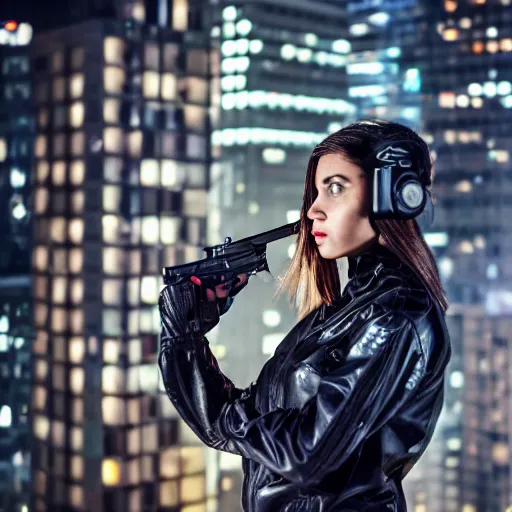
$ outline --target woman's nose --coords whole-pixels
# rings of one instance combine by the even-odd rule
[[[321,211],[318,206],[318,202],[316,199],[315,201],[311,206],[307,213],[307,217],[311,220],[322,217],[323,215]]]

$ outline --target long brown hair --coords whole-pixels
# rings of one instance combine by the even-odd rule
[[[385,141],[400,140],[412,140],[422,146],[426,162],[421,179],[431,195],[433,205],[436,202],[431,190],[434,174],[431,156],[427,144],[415,131],[401,124],[379,120],[362,120],[345,127],[329,136],[316,146],[310,157],[306,173],[303,201],[300,218],[300,230],[297,238],[295,253],[286,272],[280,280],[274,297],[287,290],[292,308],[294,300],[297,308],[299,321],[323,303],[331,304],[342,290],[337,261],[322,258],[310,234],[313,222],[306,216],[316,197],[315,176],[320,157],[332,153],[340,153],[355,164],[361,167],[365,158],[372,154],[377,146]],[[447,297],[440,281],[438,269],[434,256],[423,237],[416,219],[402,220],[373,220],[376,230],[381,236],[387,248],[396,254],[403,262],[414,270],[445,312],[448,307]]]

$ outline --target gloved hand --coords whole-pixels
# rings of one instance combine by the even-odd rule
[[[233,283],[223,283],[215,287],[215,291],[201,287],[200,282],[197,278],[191,278],[191,282],[184,282],[177,285],[168,285],[161,291],[159,299],[159,307],[163,332],[163,337],[174,338],[201,337],[218,324],[221,315],[225,313],[231,306],[234,296],[240,292],[248,283],[248,275],[239,275]],[[241,281],[236,283],[237,279]]]

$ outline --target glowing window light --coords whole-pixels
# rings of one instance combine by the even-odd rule
[[[443,108],[454,108],[455,106],[455,94],[452,92],[441,92],[439,95],[439,106]]]
[[[221,66],[222,72],[227,74],[230,73],[234,73],[237,68],[237,62],[235,58],[227,58],[222,60]]]
[[[7,428],[11,427],[12,421],[12,415],[11,408],[7,405],[3,405],[1,409],[0,410],[0,428]]]
[[[244,55],[248,53],[249,49],[249,40],[247,39],[240,39],[236,41],[236,50],[239,55]]]
[[[314,61],[320,65],[322,66],[327,64],[329,59],[329,54],[326,52],[321,51],[314,54]]]
[[[233,22],[227,22],[223,24],[223,35],[225,39],[233,38],[236,36],[236,32],[235,25]]]
[[[456,105],[461,108],[466,108],[468,107],[470,103],[469,98],[467,95],[458,95],[456,98]]]
[[[222,12],[222,16],[224,21],[233,21],[236,19],[237,15],[237,9],[233,6],[228,6],[224,8]]]
[[[471,96],[481,96],[483,93],[483,89],[480,83],[470,83],[468,87],[468,94]]]
[[[512,95],[509,95],[501,99],[501,101],[502,105],[506,108],[512,108]]]
[[[272,328],[273,327],[277,327],[280,323],[281,321],[281,317],[280,313],[276,310],[265,310],[262,314],[263,318],[263,322],[265,326]]]
[[[232,40],[228,40],[223,42],[221,48],[222,54],[227,57],[230,57],[235,54],[237,50],[237,46],[236,42]]]
[[[244,140],[251,143],[256,144],[283,145],[305,146],[309,147],[321,141],[326,137],[327,133],[297,131],[293,130],[284,130],[264,128],[243,128],[216,130],[212,132],[211,140],[213,145],[231,146],[235,144],[240,144],[240,140]],[[243,138],[238,135],[243,132]]]
[[[297,50],[297,59],[301,62],[305,63],[311,61],[312,57],[313,54],[311,49],[307,48],[301,48]]]
[[[120,469],[119,462],[113,459],[104,459],[102,462],[102,480],[104,485],[109,486],[114,486],[119,484],[121,479],[121,473]]]
[[[445,0],[444,5],[446,11],[449,12],[454,12],[457,8],[457,2],[453,0]]]
[[[494,38],[498,37],[498,29],[495,27],[488,27],[486,31],[486,36],[489,38]]]
[[[496,96],[497,90],[496,83],[494,82],[485,82],[483,86],[483,91],[484,95],[490,98]]]
[[[484,46],[482,42],[480,41],[475,41],[474,43],[473,41],[472,49],[473,53],[478,54],[482,53],[484,49]]]
[[[332,43],[332,49],[334,52],[346,54],[351,52],[351,46],[350,42],[344,39],[339,39],[341,40],[337,40]]]
[[[443,33],[443,39],[446,41],[454,41],[458,39],[458,30],[455,28],[447,28]]]
[[[311,46],[315,46],[318,42],[318,38],[316,34],[312,33],[309,33],[305,34],[304,38],[306,45]]]
[[[486,45],[486,48],[489,53],[496,53],[499,49],[499,45],[498,41],[493,41],[488,41]]]
[[[265,163],[274,164],[283,164],[286,159],[286,153],[283,149],[277,148],[265,148],[262,153],[262,157]]]
[[[259,53],[263,50],[263,45],[264,47],[262,40],[258,39],[254,39],[256,40],[251,40],[249,44],[249,49],[250,53],[254,54],[258,54]]]
[[[233,78],[235,78],[235,89],[240,90],[245,89],[245,88],[247,84],[247,79],[245,75],[237,75]]]
[[[497,85],[497,93],[502,96],[511,94],[512,90],[512,86],[511,82],[507,81],[500,81]]]
[[[376,12],[368,17],[368,21],[373,24],[379,26],[385,26],[389,21],[390,17],[388,13],[384,12]]]
[[[333,54],[328,54],[328,63],[333,66],[336,67],[341,67],[345,65],[348,59],[344,56]]]
[[[348,93],[350,97],[363,97],[378,96],[386,93],[386,87],[381,85],[367,85],[361,86],[350,87]]]
[[[245,36],[249,34],[251,32],[252,28],[252,23],[247,19],[242,19],[236,23],[236,30],[240,35]]]
[[[296,55],[297,51],[297,49],[294,45],[290,44],[284,44],[281,48],[281,57],[285,60],[289,60],[293,59]]]
[[[450,385],[454,388],[459,389],[463,387],[464,383],[464,376],[462,372],[460,371],[453,371],[450,376]]]
[[[241,73],[244,73],[249,68],[250,64],[250,60],[247,56],[242,56],[235,59],[236,70]]]
[[[21,171],[17,168],[13,168],[11,169],[10,178],[10,182],[12,187],[15,188],[21,188],[25,185],[26,181],[26,174]]]
[[[472,20],[470,18],[466,17],[459,19],[459,26],[464,29],[468,29],[471,28],[472,24]]]
[[[357,23],[350,26],[349,29],[350,34],[357,37],[357,36],[361,36],[365,35],[369,32],[369,28],[368,24],[364,23]]]
[[[506,52],[511,52],[512,50],[512,38],[504,38],[506,39],[501,39],[499,44],[500,48],[501,51]]]
[[[480,97],[473,97],[471,100],[471,104],[473,108],[482,108],[483,104],[483,99]]]
[[[239,110],[244,110],[248,105],[248,92],[246,91],[240,91],[242,92],[236,93],[235,107]]]
[[[380,62],[366,62],[368,63],[362,62],[364,63],[359,63],[351,64],[347,65],[347,74],[351,75],[356,74],[367,74],[371,75],[383,73],[384,69],[384,65]]]
[[[387,56],[391,58],[396,58],[400,57],[401,53],[401,48],[397,47],[391,47],[386,50],[386,52]]]

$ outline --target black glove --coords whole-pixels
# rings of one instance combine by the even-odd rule
[[[219,322],[220,316],[226,313],[232,305],[233,299],[248,283],[248,277],[244,276],[246,281],[237,277],[233,283],[222,283],[216,286],[216,290],[230,288],[228,296],[222,298],[216,297],[216,292],[209,290],[210,300],[208,300],[207,290],[203,287],[187,281],[176,285],[168,285],[161,291],[159,299],[159,307],[163,330],[166,337],[173,338],[201,337],[215,327]]]

